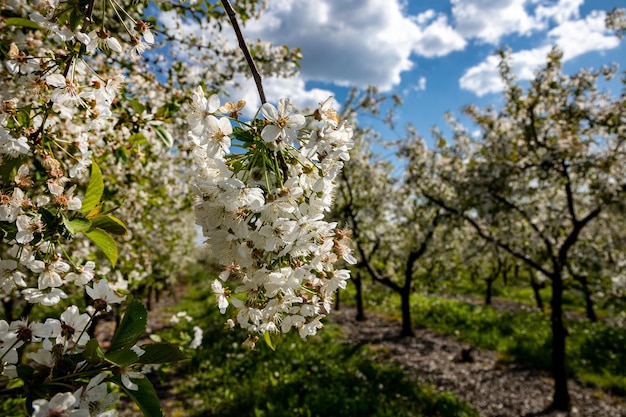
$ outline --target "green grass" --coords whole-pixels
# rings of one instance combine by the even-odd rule
[[[276,351],[272,351],[260,340],[254,352],[240,345],[247,335],[240,331],[225,330],[223,324],[225,317],[220,315],[206,289],[206,279],[190,284],[191,292],[180,307],[198,318],[198,323],[205,331],[203,346],[190,361],[173,370],[181,377],[177,385],[178,396],[190,405],[185,409],[188,416],[248,416],[252,417],[267,416],[366,416],[393,417],[398,416],[463,417],[479,416],[474,410],[448,393],[439,393],[422,384],[385,360],[385,352],[373,350],[364,345],[349,344],[342,340],[339,327],[327,326],[316,336],[302,340],[296,333],[284,336],[279,341]]]
[[[510,275],[506,285],[501,277],[493,283],[492,292],[493,298],[517,303],[535,308],[536,304],[535,296],[529,282],[528,274],[523,271],[517,279]],[[486,287],[485,281],[478,279],[473,281],[467,276],[462,275],[440,286],[441,293],[445,294],[466,295],[476,297],[481,301],[485,299]],[[568,312],[586,316],[584,296],[572,280],[565,281],[566,287],[563,296],[563,306]],[[594,302],[594,308],[598,318],[607,317],[616,300],[610,297],[605,297]],[[544,304],[544,308],[548,309],[552,293],[549,280],[539,292]]]
[[[486,306],[433,295],[413,295],[412,300],[412,318],[414,326],[433,329],[443,334],[450,335],[473,346],[499,352],[502,361],[519,363],[539,369],[550,370],[551,364],[551,334],[549,312],[529,311],[510,312],[502,311]],[[578,319],[565,321],[569,334],[566,341],[568,373],[582,382],[618,395],[626,395],[626,329],[615,327],[603,322],[591,323],[582,316]],[[367,306],[397,317],[400,311],[399,297],[385,289],[371,285],[366,293],[368,295]],[[349,302],[351,291],[347,291],[343,296],[344,302]],[[375,304],[370,301],[370,293],[375,293]],[[547,298],[545,306],[550,307]],[[379,300],[385,298],[384,303]]]

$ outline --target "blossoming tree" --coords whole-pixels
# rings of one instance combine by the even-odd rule
[[[244,123],[238,119],[238,104],[219,106],[217,96],[205,97],[202,87],[186,94],[199,83],[217,92],[249,63],[219,35],[220,22],[234,15],[228,2],[158,3],[169,14],[167,21],[184,23],[166,28],[139,2],[123,5],[114,0],[7,2],[0,24],[3,63],[0,86],[3,100],[0,115],[0,293],[3,303],[3,317],[0,321],[0,395],[24,399],[27,412],[33,415],[111,416],[119,399],[118,386],[149,416],[162,415],[155,391],[141,371],[142,366],[185,358],[179,347],[166,343],[138,343],[146,331],[147,309],[132,296],[133,290],[168,286],[194,245],[194,220],[184,212],[194,204],[189,191],[190,182],[200,199],[195,203],[198,220],[212,249],[227,261],[221,279],[239,283],[231,297],[218,280],[213,285],[223,308],[232,301],[239,325],[250,329],[251,337],[296,327],[303,337],[316,331],[336,289],[344,285],[349,274],[332,266],[340,258],[350,259],[345,236],[322,218],[332,200],[333,185],[351,146],[350,128],[338,120],[328,101],[308,116],[293,113],[289,99],[281,100],[277,108],[265,103],[260,118]],[[299,52],[260,43],[252,44],[265,74],[290,75]],[[170,62],[172,71],[166,71],[154,30],[177,47],[195,49],[207,65],[204,72],[188,70],[189,61]],[[110,341],[93,338],[94,323],[121,302],[124,314]],[[210,46],[180,30],[188,21],[198,21],[214,32]],[[236,10],[243,19],[260,13],[260,1],[239,2]],[[229,154],[230,134],[243,151]],[[179,114],[181,108],[191,109],[189,121]],[[144,60],[141,54],[151,48],[157,50]],[[190,142],[175,140],[189,132]],[[223,216],[205,217],[221,211]],[[223,46],[216,55],[215,44]]]
[[[623,212],[625,166],[624,153],[624,97],[614,98],[596,88],[599,77],[612,77],[616,69],[608,68],[592,72],[583,70],[571,76],[563,74],[559,51],[551,53],[545,66],[525,90],[514,81],[505,53],[501,65],[501,74],[506,86],[503,108],[482,110],[470,105],[465,112],[480,127],[482,134],[477,140],[459,125],[454,125],[455,141],[452,145],[441,141],[435,160],[437,181],[433,181],[412,163],[409,167],[413,184],[421,189],[432,202],[470,224],[479,236],[504,250],[533,270],[551,285],[552,360],[554,383],[553,408],[566,411],[570,405],[567,383],[565,349],[567,332],[563,312],[563,295],[566,281],[572,272],[580,269],[585,251],[582,247],[603,242],[586,231],[602,220],[602,216],[611,212]],[[414,161],[421,159],[415,154]]]

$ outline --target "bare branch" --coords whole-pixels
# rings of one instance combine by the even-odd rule
[[[235,11],[228,0],[220,0],[231,22],[236,34],[238,40],[239,46],[243,53],[252,73],[259,95],[262,104],[266,104],[266,100],[262,84],[261,77],[257,69],[246,43],[236,17]]]

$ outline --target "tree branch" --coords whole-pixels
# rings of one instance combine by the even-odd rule
[[[496,245],[534,269],[541,272],[548,277],[552,277],[554,274],[547,270],[540,264],[523,254],[517,251],[507,244],[499,240],[488,234],[483,229],[476,221],[469,216],[458,209],[450,206],[443,201],[425,192],[422,193],[426,198],[445,210],[455,215],[468,222],[475,230],[481,238]]]
[[[235,12],[228,0],[220,0],[231,22],[236,34],[240,48],[244,54],[246,61],[249,66],[259,94],[260,99],[262,104],[266,104],[266,100],[262,84],[261,77],[258,71],[248,48],[237,20]]]
[[[561,161],[562,174],[565,180],[565,187],[567,202],[568,210],[572,219],[573,224],[576,225],[578,221],[576,214],[573,194],[571,186],[571,181],[567,167],[567,162],[563,158]]]

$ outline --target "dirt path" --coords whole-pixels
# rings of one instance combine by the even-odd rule
[[[483,417],[517,417],[526,416],[565,417],[569,414],[556,412],[542,413],[551,402],[552,382],[548,374],[514,365],[503,365],[498,363],[495,351],[471,350],[471,362],[462,361],[462,353],[470,347],[453,339],[425,329],[417,329],[415,338],[399,338],[401,324],[370,313],[365,323],[354,320],[356,313],[354,308],[344,307],[338,311],[333,311],[330,316],[331,321],[342,326],[346,339],[350,343],[367,343],[383,352],[388,359],[397,362],[410,372],[415,372],[421,380],[428,383],[442,391],[450,391],[476,408]],[[568,417],[626,417],[626,401],[622,398],[612,398],[596,390],[584,387],[574,381],[570,381],[569,385],[573,408]]]

